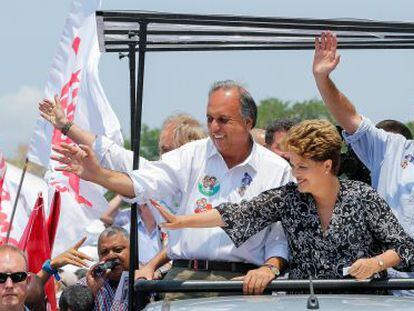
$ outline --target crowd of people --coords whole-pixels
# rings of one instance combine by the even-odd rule
[[[61,310],[122,310],[126,305],[115,297],[130,263],[129,234],[130,210],[120,208],[122,201],[138,202],[139,266],[135,274],[136,279],[193,280],[243,280],[243,293],[248,294],[262,294],[269,282],[279,277],[294,279],[331,279],[354,278],[361,280],[374,277],[413,277],[414,263],[414,144],[409,130],[400,122],[388,120],[375,126],[369,119],[359,114],[355,107],[331,80],[330,75],[340,62],[335,34],[324,32],[315,42],[313,72],[317,87],[328,109],[341,128],[346,142],[370,173],[371,186],[361,181],[340,178],[342,139],[336,127],[326,120],[274,120],[264,129],[255,129],[257,108],[254,100],[245,87],[232,80],[218,81],[210,88],[206,110],[208,136],[197,120],[185,114],[174,115],[163,123],[159,143],[160,161],[151,161],[141,158],[139,170],[132,170],[132,153],[103,136],[93,134],[68,121],[57,96],[54,100],[45,99],[39,104],[40,114],[75,143],[53,147],[56,154],[51,157],[64,165],[55,169],[78,174],[82,179],[96,183],[118,194],[100,218],[107,228],[99,235],[97,243],[98,262],[89,267],[90,256],[79,251],[83,239],[67,251],[47,262],[38,274],[28,273],[25,255],[14,246],[0,245],[0,310],[23,310],[43,296],[42,285],[62,268],[70,264],[83,269],[85,275],[73,284],[65,284],[59,303]],[[214,296],[220,293],[165,294],[164,300]],[[37,285],[41,289],[28,291],[29,286]],[[410,292],[395,292],[394,295],[410,295]]]

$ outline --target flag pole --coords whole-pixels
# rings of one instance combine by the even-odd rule
[[[17,207],[18,199],[19,199],[22,186],[29,162],[28,157],[26,157],[23,168],[21,177],[18,188],[15,200],[14,201],[13,208],[10,220],[10,224],[8,229],[6,239],[6,243],[8,243],[14,219],[15,214]]]

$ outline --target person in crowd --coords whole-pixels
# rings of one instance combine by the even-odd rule
[[[160,161],[147,164],[137,171],[126,174],[101,168],[90,147],[80,145],[81,153],[78,147],[65,144],[54,149],[60,155],[52,157],[65,165],[57,169],[78,174],[81,178],[97,183],[126,197],[133,198],[139,202],[153,198],[157,199],[179,193],[181,198],[177,214],[203,213],[218,204],[229,200],[235,202],[251,198],[262,191],[282,185],[291,180],[291,171],[287,162],[253,141],[249,131],[255,126],[257,115],[257,108],[253,99],[246,89],[234,81],[228,80],[215,83],[209,92],[207,110],[207,121],[210,138],[193,142],[165,154]],[[192,230],[177,232],[169,232],[167,250],[154,257],[139,273],[141,277],[151,278],[156,269],[171,258],[174,266],[167,274],[165,279],[200,279],[227,280],[237,276],[245,276],[246,293],[260,293],[262,288],[277,276],[284,267],[288,254],[286,239],[280,224],[275,224],[250,239],[242,248],[235,248],[230,239],[218,229]]]
[[[29,310],[42,311],[46,311],[46,299],[44,289],[44,285],[42,281],[37,275],[31,274],[31,278],[27,289],[27,295],[25,301],[25,306],[27,306]]]
[[[282,149],[281,145],[284,138],[286,137],[287,133],[291,127],[298,123],[295,119],[276,119],[271,122],[265,129],[265,145],[268,149],[282,157],[286,159],[286,152]]]
[[[93,295],[91,291],[88,287],[83,285],[76,284],[65,288],[62,293],[59,300],[59,305],[60,311],[90,311],[94,309],[94,299]]]
[[[27,294],[28,287],[31,277],[28,273],[27,259],[21,250],[14,246],[7,244],[0,245],[0,311],[17,311],[30,310],[24,305]]]
[[[102,271],[102,273],[97,273],[95,264],[89,269],[85,278],[79,280],[78,284],[87,286],[92,293],[94,297],[95,310],[103,311],[111,309],[114,297],[123,272],[129,270],[130,243],[129,238],[129,234],[124,228],[112,226],[105,229],[100,235],[98,239],[98,252],[100,263],[104,263],[110,261],[117,261],[119,265],[117,265],[109,271]]]
[[[340,57],[337,53],[337,38],[332,32],[324,32],[321,37],[315,39],[315,53],[313,65],[313,72],[318,89],[327,107],[344,131],[345,138],[359,158],[371,172],[371,184],[386,201],[405,230],[410,236],[414,238],[414,142],[408,129],[399,122],[393,120],[380,122],[377,127],[367,118],[359,114],[354,106],[344,94],[340,92],[329,76],[339,63]],[[413,273],[408,274],[389,271],[392,277],[414,277]]]
[[[138,228],[139,245],[146,250],[139,253],[140,257],[140,266],[145,264],[157,254],[162,248],[162,240],[161,233],[158,227],[157,222],[151,210],[146,203],[138,209],[139,216],[137,224]],[[100,219],[103,221],[106,226],[118,226],[123,228],[129,232],[130,228],[130,218],[131,212],[129,208],[125,209],[120,209],[120,205],[122,202],[121,196],[117,195],[109,202],[109,207],[102,215]]]
[[[265,147],[265,130],[257,128],[253,128],[251,131],[251,135],[252,135],[254,141],[260,145]]]
[[[306,279],[310,277],[317,279],[340,279],[349,274],[359,280],[367,279],[378,273],[384,273],[388,267],[397,267],[410,270],[414,270],[414,240],[406,234],[387,204],[373,188],[363,182],[348,180],[339,180],[337,176],[340,161],[341,139],[335,127],[327,120],[307,120],[291,128],[284,142],[297,183],[289,183],[284,186],[264,191],[252,200],[239,203],[222,203],[207,213],[195,215],[177,216],[158,206],[159,210],[167,221],[163,226],[169,229],[196,227],[210,227],[221,226],[238,248],[250,238],[275,221],[281,221],[288,238],[291,254],[289,279]]]

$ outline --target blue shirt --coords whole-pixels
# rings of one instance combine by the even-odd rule
[[[157,226],[151,231],[153,232],[148,232],[141,218],[138,217],[137,225],[138,231],[139,255],[139,259],[140,263],[146,264],[150,260],[162,249],[162,245],[160,231]],[[129,232],[130,230],[130,218],[131,212],[130,208],[119,211],[114,220],[114,225],[122,227]]]
[[[346,140],[351,146],[359,158],[367,167],[371,172],[372,185],[390,206],[393,212],[406,232],[412,237],[414,237],[414,140],[408,140],[400,134],[390,133],[378,128],[368,119],[363,117],[363,120],[355,133],[351,135],[344,132],[344,136]],[[414,273],[404,274],[391,271],[391,276],[406,277],[414,277]]]

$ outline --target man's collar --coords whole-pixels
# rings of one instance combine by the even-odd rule
[[[235,167],[249,165],[256,171],[258,170],[257,163],[258,160],[257,155],[257,149],[259,146],[253,139],[251,136],[250,138],[252,142],[252,147],[250,153],[244,161],[236,165]],[[210,137],[209,137],[207,141],[207,157],[208,159],[214,156],[218,156],[224,161],[223,157],[222,156],[217,149]]]

